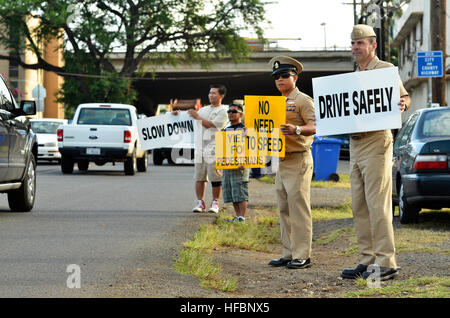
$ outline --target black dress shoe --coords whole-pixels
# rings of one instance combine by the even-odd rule
[[[299,259],[294,259],[287,264],[287,268],[294,269],[308,268],[311,267],[311,263],[310,258],[309,258],[305,260]]]
[[[286,266],[291,260],[289,259],[285,259],[281,258],[279,259],[275,259],[270,261],[268,265],[270,265],[275,267]]]
[[[342,278],[351,279],[355,279],[361,277],[362,277],[363,273],[367,271],[367,265],[360,264],[355,268],[347,268],[342,271],[341,276]]]
[[[372,271],[366,271],[362,274],[362,278],[366,280],[370,277],[369,276],[373,274],[372,278],[377,279],[377,275],[379,275],[380,282],[381,281],[385,281],[391,279],[393,279],[398,274],[396,269],[392,268],[384,267],[379,267],[379,274],[377,274],[375,269],[373,267]]]

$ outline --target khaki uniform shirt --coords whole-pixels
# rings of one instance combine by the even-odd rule
[[[383,68],[394,67],[394,65],[388,62],[383,61],[381,60],[376,56],[374,56],[374,57],[367,66],[364,70],[360,70],[359,64],[356,70],[356,72],[369,70],[379,69]],[[409,95],[407,91],[404,87],[400,77],[399,78],[400,97],[407,95]],[[362,137],[374,134],[379,132],[381,131],[370,131],[372,132],[367,132],[351,134],[350,136],[352,137],[354,136],[358,136]]]
[[[313,98],[303,93],[296,87],[289,95],[286,102],[286,123],[298,126],[302,126],[311,123],[315,123],[315,115]],[[303,152],[311,148],[314,138],[313,136],[294,135],[285,135],[286,143],[286,152],[290,153],[293,152]]]
[[[359,66],[357,67],[356,72],[368,70],[371,70],[383,68],[394,67],[394,65],[388,62],[383,61],[381,60],[376,56],[374,56],[374,57],[367,66],[365,70],[361,70]],[[405,88],[404,87],[402,82],[400,78],[399,77],[399,81],[400,95],[401,96],[409,95]]]

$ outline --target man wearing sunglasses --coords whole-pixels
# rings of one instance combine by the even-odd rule
[[[277,172],[275,186],[278,205],[280,212],[280,219],[281,239],[283,248],[281,258],[269,261],[269,265],[276,267],[283,266],[293,269],[307,268],[311,266],[310,258],[312,241],[312,222],[310,202],[310,186],[313,170],[313,162],[311,147],[316,129],[313,98],[303,93],[296,87],[296,83],[303,68],[302,64],[295,59],[285,56],[275,56],[269,63],[272,68],[272,76],[275,80],[275,84],[281,95],[286,97],[286,112],[286,124],[281,125],[281,132],[285,137],[285,158],[281,158]]]

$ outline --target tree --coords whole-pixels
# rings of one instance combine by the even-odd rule
[[[262,38],[262,29],[260,25],[265,19],[264,3],[259,0],[88,0],[81,1],[73,0],[0,0],[0,26],[0,42],[10,53],[0,55],[0,59],[15,61],[24,68],[51,71],[65,77],[65,82],[60,99],[70,108],[87,101],[100,101],[131,102],[137,97],[131,86],[132,77],[139,73],[139,69],[150,56],[159,63],[190,63],[199,62],[206,65],[212,57],[231,56],[236,62],[248,55],[247,46],[239,34],[243,30],[251,30]],[[52,39],[63,39],[65,66],[61,67],[48,62],[43,54],[41,44]],[[23,54],[26,49],[37,55],[37,63],[27,64],[23,59]],[[119,66],[113,64],[111,57],[114,52],[123,52],[123,63]],[[30,24],[30,18],[37,22]]]

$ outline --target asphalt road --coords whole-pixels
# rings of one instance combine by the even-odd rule
[[[118,274],[133,268],[140,262],[168,258],[174,251],[179,243],[171,239],[173,233],[182,234],[181,242],[193,234],[199,221],[191,211],[194,202],[193,175],[193,166],[150,166],[147,172],[129,176],[124,176],[122,164],[99,166],[91,164],[87,173],[81,173],[75,167],[73,175],[62,175],[59,165],[39,164],[37,171],[37,196],[34,208],[30,213],[13,213],[9,211],[6,194],[0,195],[0,297],[94,297],[100,289],[111,285]],[[206,221],[211,217],[205,215],[201,220]],[[68,288],[75,287],[80,281],[80,288]]]

